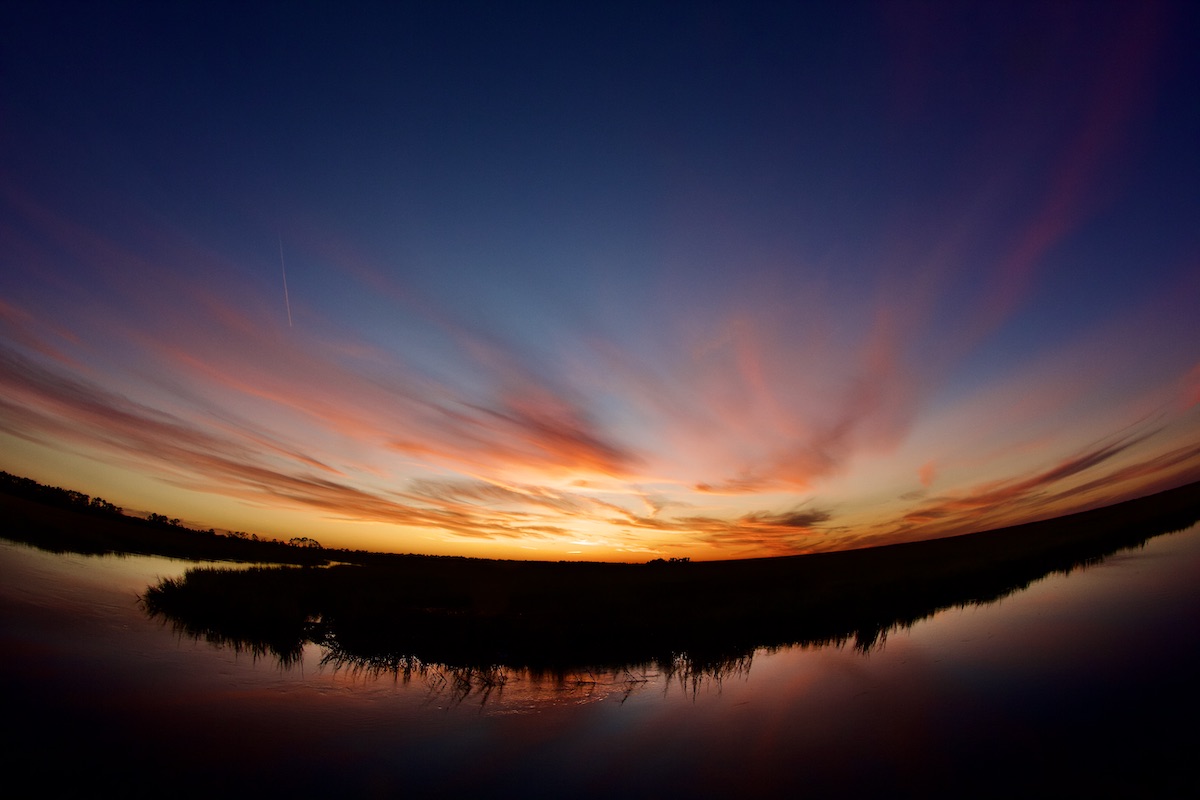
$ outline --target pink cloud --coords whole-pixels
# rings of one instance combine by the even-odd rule
[[[918,478],[922,486],[926,488],[931,486],[937,474],[937,469],[934,462],[930,461],[923,464],[918,470]]]
[[[0,322],[15,350],[0,352],[1,424],[8,433],[63,447],[96,447],[178,485],[340,516],[428,528],[474,538],[564,537],[578,521],[636,534],[663,533],[739,553],[788,553],[843,545],[853,538],[829,527],[826,511],[688,512],[689,491],[729,495],[808,492],[845,474],[861,456],[890,453],[906,440],[922,403],[968,345],[927,339],[946,273],[969,237],[953,230],[936,248],[939,261],[897,298],[883,291],[874,309],[851,320],[830,320],[820,291],[722,298],[723,308],[659,320],[639,346],[595,335],[567,364],[474,328],[360,264],[356,273],[434,331],[444,362],[423,366],[337,326],[309,307],[294,330],[283,325],[282,306],[237,275],[238,267],[155,234],[155,256],[130,252],[111,240],[35,208],[40,229],[118,288],[119,303],[106,308],[82,302],[71,327],[46,323],[54,316],[0,300]],[[1049,509],[1124,482],[1146,486],[1193,469],[1187,452],[1067,488],[1068,479],[1102,466],[1137,442],[1129,439],[1076,456],[1032,475],[985,482],[909,508],[896,536],[949,531]],[[1083,368],[1056,358],[975,419],[1037,451],[1055,442],[1025,425],[1070,410],[1119,370],[1091,352]],[[1095,165],[1086,158],[1053,180],[1040,217],[1014,242],[1001,271],[1020,278],[1069,228]],[[611,477],[616,493],[649,506],[643,515],[581,491]],[[951,468],[940,452],[917,469],[921,486],[944,485]],[[1182,377],[1180,393],[1190,408],[1200,402],[1199,364]],[[356,484],[348,475],[371,473],[386,490]],[[420,470],[451,479],[409,482]],[[638,482],[657,483],[655,496],[633,486]],[[577,486],[569,493],[536,482]]]
[[[1080,91],[1086,102],[1072,137],[1059,148],[1054,168],[1036,210],[1002,259],[987,307],[979,318],[986,331],[1008,316],[1029,289],[1033,274],[1048,253],[1101,206],[1107,195],[1097,189],[1108,162],[1120,152],[1120,146],[1150,97],[1165,17],[1157,4],[1143,4],[1122,8],[1122,24],[1112,30],[1104,62],[1076,66],[1083,81]]]
[[[912,425],[919,397],[920,370],[907,363],[903,354],[913,332],[880,306],[871,326],[847,354],[825,336],[798,336],[788,327],[765,328],[747,321],[740,322],[736,340],[739,370],[746,379],[737,384],[736,403],[711,403],[720,411],[705,435],[714,445],[728,447],[721,460],[736,467],[718,480],[698,482],[697,490],[728,495],[776,488],[809,489],[815,482],[840,475],[855,455],[888,451],[897,446]],[[720,370],[710,376],[712,381],[729,380]]]
[[[189,488],[204,488],[257,502],[283,501],[290,506],[311,508],[342,516],[427,528],[471,538],[540,538],[570,534],[551,522],[584,506],[543,492],[457,491],[457,499],[472,497],[476,500],[519,498],[525,505],[539,505],[560,512],[554,515],[537,515],[454,501],[455,497],[429,493],[390,497],[306,472],[305,466],[330,471],[324,465],[257,434],[249,443],[239,436],[220,436],[97,387],[49,371],[8,350],[0,348],[0,386],[5,390],[0,402],[0,431],[37,441],[54,440],[109,451],[124,461],[145,468],[152,465],[166,482]],[[263,450],[285,457],[273,466],[263,458]]]

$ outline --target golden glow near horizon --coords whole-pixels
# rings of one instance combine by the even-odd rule
[[[1149,378],[1126,385],[1128,362],[1118,359],[1127,331],[1160,328],[1163,305],[1148,305],[1074,342],[1060,343],[1038,361],[1010,369],[926,408],[928,389],[898,359],[901,342],[868,328],[846,358],[827,342],[737,314],[696,330],[665,368],[652,369],[643,355],[593,341],[589,356],[564,363],[568,378],[540,376],[519,352],[509,352],[461,327],[451,329],[480,387],[435,380],[370,344],[259,320],[230,301],[208,296],[202,313],[175,320],[154,337],[126,326],[124,312],[93,308],[91,324],[105,336],[74,335],[7,302],[0,307],[8,338],[0,364],[5,425],[3,469],[105,497],[126,507],[175,515],[197,526],[249,531],[280,539],[302,534],[337,547],[541,559],[642,560],[655,557],[728,558],[810,552],[953,534],[1041,518],[1142,494],[1200,477],[1200,407],[1195,400],[1195,365],[1170,360],[1136,367]],[[117,378],[90,365],[119,347],[129,351]],[[793,370],[804,364],[815,379],[798,382]],[[179,288],[181,295],[204,297],[200,287]]]
[[[6,61],[0,185],[0,469],[210,527],[373,550],[547,559],[735,558],[821,551],[968,532],[1105,504],[1200,479],[1200,249],[1193,50],[1157,3],[1020,13],[999,27],[946,6],[911,15],[861,8],[871,25],[820,10],[854,34],[830,40],[799,3],[782,25],[752,25],[727,38],[687,10],[608,30],[605,47],[559,48],[524,28],[474,41],[433,37],[427,49],[396,47],[388,26],[333,33],[301,12],[276,21],[278,49],[245,51],[224,20],[195,11],[206,38],[155,49],[163,19],[93,20],[104,39],[48,17],[9,43],[21,53]],[[324,56],[311,62],[278,59],[316,44]]]

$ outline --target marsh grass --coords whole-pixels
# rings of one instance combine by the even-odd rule
[[[167,578],[148,588],[138,598],[148,616],[169,621],[176,633],[260,657],[270,655],[286,666],[300,662],[305,645],[320,636],[320,621],[311,612],[310,576],[303,569],[255,567],[236,570],[245,580],[232,582],[228,578],[230,570],[208,567],[190,569],[182,578]],[[252,599],[245,592],[229,591],[230,586],[251,586],[255,586]]]
[[[994,601],[1055,572],[1070,572],[1166,532],[1189,527],[1200,515],[1200,483],[1155,496],[1082,514],[985,533],[863,550],[786,558],[662,565],[524,562],[375,556],[363,563],[316,567],[197,568],[148,588],[141,598],[149,615],[171,620],[181,632],[293,663],[309,641],[325,648],[325,665],[408,680],[436,665],[457,693],[503,690],[495,671],[501,667],[559,679],[597,669],[612,674],[653,669],[694,688],[699,677],[711,681],[749,669],[754,650],[795,645],[849,644],[864,652],[882,645],[890,631],[907,627],[941,609]]]
[[[467,683],[493,691],[503,686],[487,678],[499,667],[558,677],[587,673],[656,670],[687,682],[695,675],[724,676],[746,668],[756,648],[848,643],[864,652],[882,645],[890,631],[905,628],[942,609],[991,602],[1050,574],[1071,572],[1166,532],[1186,528],[1200,518],[1200,483],[1106,508],[990,532],[868,549],[792,557],[713,562],[628,564],[523,562],[306,549],[211,535],[172,526],[156,526],[115,514],[84,513],[1,492],[0,502],[9,522],[2,535],[48,549],[64,548],[82,552],[147,552],[193,558],[267,560],[308,566],[195,569],[147,588],[140,599],[148,615],[170,622],[176,632],[293,665],[310,642],[323,646],[329,666],[410,677],[436,665],[467,677]]]

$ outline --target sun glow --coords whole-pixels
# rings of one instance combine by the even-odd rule
[[[519,35],[529,52],[478,73],[453,41],[427,52],[364,40],[362,56],[280,68],[266,52],[250,58],[241,79],[218,88],[205,82],[222,71],[137,45],[109,51],[89,70],[36,48],[12,63],[2,152],[21,155],[0,171],[0,469],[208,526],[401,551],[552,558],[743,557],[819,551],[944,535],[1116,501],[1200,478],[1200,244],[1194,225],[1196,118],[1171,92],[1193,86],[1192,51],[1159,7],[1127,6],[1107,15],[1033,14],[996,29],[947,9],[905,16],[817,46],[786,25],[777,47],[737,49],[709,63],[710,42],[675,30],[656,39],[669,57],[648,57],[623,29],[610,47],[573,50],[577,62]],[[1063,42],[1036,70],[1005,68],[1030,40]],[[140,119],[128,97],[154,97],[154,125]],[[205,125],[195,125],[194,97],[210,98]],[[532,116],[496,111],[528,107],[532,97],[546,100]],[[56,97],[56,117],[29,98]],[[239,131],[214,148],[213,131]]]

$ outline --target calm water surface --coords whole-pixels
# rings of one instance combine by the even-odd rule
[[[761,796],[792,792],[815,796],[901,795],[1200,796],[1196,768],[1200,698],[1200,525],[1085,569],[1047,578],[995,604],[947,611],[889,635],[883,645],[865,654],[846,646],[761,651],[718,674],[669,674],[656,669],[539,678],[525,674],[470,676],[434,670],[405,679],[321,665],[322,650],[313,644],[295,667],[182,637],[141,611],[136,596],[160,578],[181,574],[195,564],[152,557],[92,557],[48,554],[0,540],[0,675],[5,711],[3,755],[10,778],[29,777],[43,791],[81,781],[90,786],[181,794],[288,792],[379,796],[452,794],[483,790],[511,796]]]

